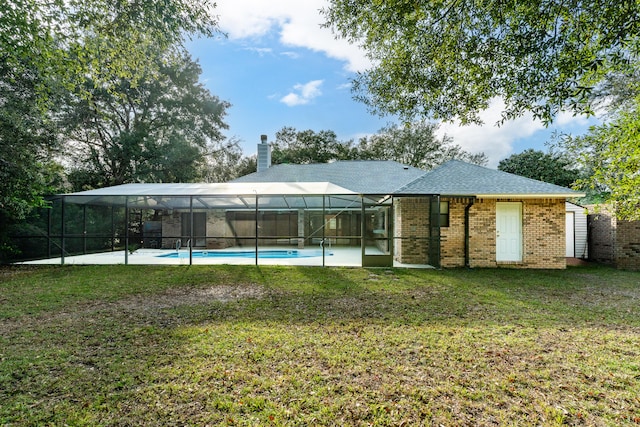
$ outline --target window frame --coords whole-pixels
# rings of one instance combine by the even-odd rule
[[[450,202],[448,201],[440,201],[439,210],[439,226],[442,227],[449,227],[450,225]]]

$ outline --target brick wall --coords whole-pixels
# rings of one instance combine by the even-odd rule
[[[481,199],[476,201],[470,212],[470,258],[469,262],[471,267],[487,267],[510,266],[522,268],[542,268],[559,269],[566,268],[565,249],[565,204],[564,199],[527,199],[523,200],[511,199],[502,199],[498,201],[522,203],[522,223],[523,243],[522,262],[516,263],[497,263],[496,258],[496,202],[499,200]]]
[[[592,204],[589,208],[590,213],[588,217],[589,223],[589,259],[599,262],[611,264],[618,268],[632,270],[640,270],[640,221],[625,221],[617,219],[613,210],[610,206],[604,205],[596,206]]]
[[[593,261],[610,264],[614,263],[615,234],[616,226],[616,222],[612,212],[604,207],[595,212],[595,205],[589,206],[588,225],[589,255],[589,259]]]
[[[226,219],[226,212],[223,210],[208,210],[207,212],[206,233],[208,237],[206,243],[207,249],[220,249],[233,246],[235,243],[232,232]]]
[[[465,209],[472,199],[455,199],[441,198],[441,201],[445,201],[449,202],[449,227],[441,227],[441,267],[460,267],[465,266]]]
[[[395,259],[401,263],[414,264],[423,264],[428,263],[429,243],[429,203],[430,199],[427,197],[404,197],[394,199],[395,223],[395,234],[396,238],[394,242],[395,250]]]
[[[632,270],[640,270],[640,221],[627,221],[617,220],[615,247],[614,253],[615,255],[615,264],[617,268]]]
[[[496,200],[490,199],[480,199],[475,201],[469,212],[469,219],[470,223],[469,228],[469,267],[496,267],[496,210]]]
[[[523,207],[523,226],[524,244],[523,261],[525,266],[529,268],[546,268],[557,269],[566,268],[566,239],[565,234],[566,208],[564,200],[554,199],[539,199],[534,200],[525,200]]]
[[[480,199],[475,201],[469,212],[469,265],[476,268],[497,267],[507,265],[520,268],[543,268],[560,269],[566,267],[565,250],[565,199],[543,199],[525,200],[505,199],[500,201],[522,202],[523,262],[505,264],[496,262],[496,199]],[[429,198],[401,198],[396,200],[396,236],[403,237],[396,240],[396,260],[406,263],[423,263],[428,259],[429,215]],[[450,223],[449,227],[440,227],[441,239],[440,245],[442,267],[465,267],[465,207],[470,203],[470,199],[450,199],[442,198],[441,201],[449,201]]]
[[[604,205],[599,206],[591,205],[589,209],[589,251],[590,259],[599,262],[611,264],[618,268],[632,270],[640,270],[640,221],[625,221],[617,219],[613,210],[610,206]]]

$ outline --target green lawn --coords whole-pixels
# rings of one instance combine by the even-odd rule
[[[575,267],[565,271],[356,269],[225,266],[68,266],[0,269],[0,425],[343,425],[407,426],[512,425],[640,425],[640,274],[599,267]]]

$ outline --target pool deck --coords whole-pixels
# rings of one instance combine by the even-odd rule
[[[258,258],[258,265],[320,266],[360,267],[362,263],[362,253],[360,247],[335,247],[325,251],[324,261],[322,256],[293,258]],[[190,261],[187,248],[180,250],[181,257],[166,257],[167,254],[176,252],[175,250],[165,249],[140,249],[128,255],[126,263],[132,265],[189,265]],[[100,265],[125,264],[125,251],[115,251],[82,255],[66,256],[64,260],[64,265]],[[255,265],[257,260],[253,257],[215,256],[217,257],[192,257],[192,265]],[[62,264],[62,259],[60,257],[47,259],[23,262],[23,264],[58,265]],[[405,268],[434,268],[428,265],[403,264],[394,261],[394,267]],[[247,248],[230,248],[214,251],[220,253],[227,251],[232,252],[240,250],[247,250]],[[282,247],[260,247],[259,250],[282,250]],[[201,249],[194,249],[195,253]]]

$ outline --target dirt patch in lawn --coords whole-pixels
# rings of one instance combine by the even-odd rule
[[[39,266],[19,265],[0,265],[0,281],[8,280],[13,278],[19,275],[35,271],[39,268]]]
[[[213,285],[208,287],[188,288],[190,287],[171,288],[161,293],[150,295],[134,295],[115,301],[94,301],[78,303],[74,306],[70,306],[65,310],[0,321],[0,333],[6,334],[23,329],[38,327],[44,324],[56,323],[62,321],[73,322],[87,322],[96,317],[98,313],[108,316],[122,314],[129,316],[153,316],[160,311],[186,306],[204,305],[215,302],[227,303],[244,299],[261,299],[268,293],[264,287],[254,284],[235,284],[233,285]]]
[[[206,304],[212,302],[220,302],[225,303],[245,299],[260,299],[267,293],[263,287],[253,284],[247,285],[216,285],[205,288],[185,288],[171,289],[163,293],[149,296],[142,295],[138,295],[119,301],[114,304],[115,308],[123,308],[129,310],[147,310],[173,308],[184,305],[197,305]]]

